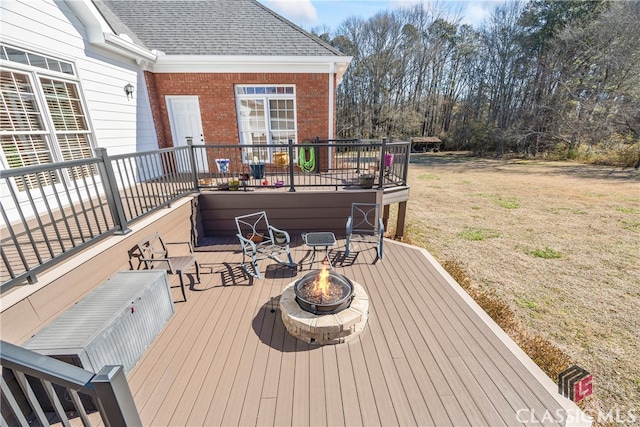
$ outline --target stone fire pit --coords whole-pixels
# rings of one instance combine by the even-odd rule
[[[362,286],[333,271],[329,272],[323,270],[310,273],[286,286],[283,291],[279,303],[283,322],[288,332],[298,339],[311,344],[336,344],[345,342],[356,336],[363,330],[368,318],[369,304],[368,296]],[[344,294],[336,296],[335,305],[316,303],[312,304],[301,298],[310,294],[302,289],[322,273],[326,276],[330,275],[329,279],[345,287]]]

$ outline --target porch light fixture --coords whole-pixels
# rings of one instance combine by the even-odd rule
[[[134,87],[132,84],[128,83],[124,88],[124,91],[127,96],[127,100],[128,99],[131,97],[132,97],[134,91]]]

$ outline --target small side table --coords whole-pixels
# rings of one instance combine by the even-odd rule
[[[333,232],[310,232],[306,233],[302,233],[302,237],[306,245],[313,248],[313,252],[310,265],[310,270],[314,262],[315,258],[316,248],[324,246],[325,248],[325,256],[327,260],[329,267],[333,268],[328,252],[330,247],[336,245],[336,238]]]

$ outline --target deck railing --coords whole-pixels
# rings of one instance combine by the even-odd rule
[[[317,140],[295,145],[291,140],[287,144],[235,145],[210,144],[193,146],[194,152],[194,165],[196,185],[201,189],[236,189],[245,190],[262,187],[281,188],[292,192],[302,188],[332,187],[337,188],[359,186],[365,176],[378,188],[402,185],[406,185],[410,146],[410,142],[394,142],[383,140]]]
[[[3,400],[7,405],[2,412],[1,424],[27,426],[36,424],[44,426],[59,422],[65,426],[71,425],[69,417],[78,417],[84,426],[91,426],[88,413],[98,411],[105,426],[138,426],[142,424],[124,373],[122,366],[105,366],[96,374],[75,366],[34,352],[4,341],[0,341],[0,363],[2,367],[1,387]]]
[[[7,196],[2,198],[0,232],[1,236],[0,253],[3,265],[0,269],[0,292],[24,282],[35,283],[39,272],[112,234],[127,233],[129,224],[191,193],[205,189],[254,190],[266,188],[287,191],[308,188],[367,186],[381,189],[391,186],[406,185],[410,143],[381,140],[316,140],[310,143],[294,144],[236,145],[209,144],[194,145],[130,154],[108,156],[105,149],[98,147],[96,158],[4,170],[0,171],[0,187]]]
[[[186,147],[109,157],[103,148],[96,149],[98,157],[94,158],[12,169],[0,171],[0,186],[7,195],[0,203],[0,213],[3,220],[0,224],[2,269],[0,268],[0,289],[3,291],[14,285],[26,282],[35,283],[39,272],[77,253],[92,244],[112,234],[127,233],[129,223],[165,206],[195,190],[190,174],[176,172],[174,168],[192,164],[189,160],[191,151]]]

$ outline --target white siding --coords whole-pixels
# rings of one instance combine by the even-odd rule
[[[130,153],[157,149],[157,139],[142,69],[135,61],[118,55],[89,44],[85,28],[64,1],[42,0],[0,0],[0,39],[3,43],[34,52],[72,62],[75,66],[85,104],[86,112],[92,131],[92,143],[94,147],[104,147],[110,155]],[[2,182],[0,197],[11,222],[17,219],[14,204]],[[133,97],[128,100],[123,87],[130,82],[135,88]],[[30,208],[25,206],[27,216],[34,214]],[[42,200],[36,200],[36,209],[40,209]],[[0,225],[5,222],[0,219]]]
[[[69,61],[75,64],[86,105],[87,111],[94,133],[94,145],[107,148],[109,154],[118,154],[157,149],[157,140],[143,74],[140,67],[132,59],[120,58],[116,55],[89,44],[85,30],[82,24],[64,2],[49,0],[1,0],[0,5],[0,36],[4,42],[22,48]],[[127,83],[133,84],[135,89],[133,98],[128,100],[123,89]]]

